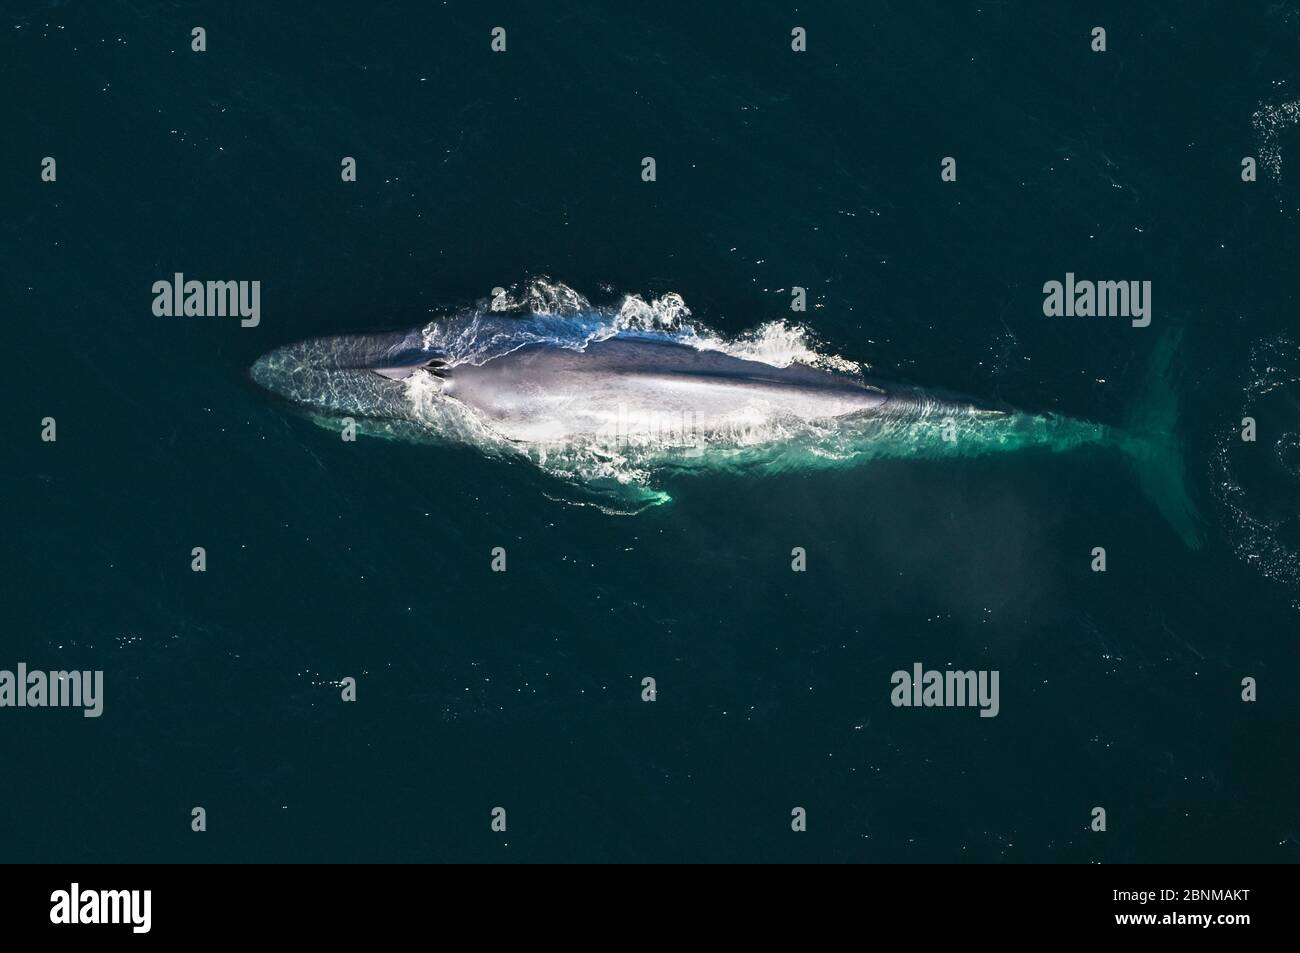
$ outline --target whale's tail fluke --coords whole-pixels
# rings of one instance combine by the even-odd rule
[[[1181,338],[1181,332],[1166,333],[1158,342],[1144,379],[1138,402],[1126,421],[1121,446],[1134,468],[1143,492],[1151,500],[1189,548],[1199,549],[1202,541],[1202,523],[1187,484],[1182,445],[1177,426],[1179,399],[1175,389],[1173,361]]]

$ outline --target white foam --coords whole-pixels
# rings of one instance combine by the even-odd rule
[[[1224,532],[1239,559],[1262,575],[1288,587],[1294,597],[1300,597],[1300,544],[1296,526],[1300,521],[1295,482],[1288,484],[1285,478],[1298,476],[1293,453],[1300,440],[1300,420],[1293,411],[1300,396],[1300,345],[1285,336],[1255,343],[1251,350],[1251,372],[1244,386],[1240,417],[1253,416],[1270,419],[1270,438],[1260,434],[1259,441],[1273,440],[1273,454],[1260,454],[1261,444],[1242,441],[1234,429],[1221,435],[1211,465],[1213,490],[1225,516]]]
[[[1280,180],[1283,166],[1278,140],[1281,132],[1300,121],[1300,100],[1281,104],[1261,104],[1252,117],[1252,124],[1257,136],[1259,160],[1272,175],[1275,180]]]

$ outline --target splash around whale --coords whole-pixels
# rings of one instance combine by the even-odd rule
[[[526,298],[448,315],[411,331],[318,338],[282,347],[258,359],[249,372],[256,383],[290,402],[319,424],[339,431],[349,421],[358,433],[419,442],[468,444],[490,456],[527,460],[565,484],[593,495],[609,512],[628,512],[670,500],[663,486],[674,475],[725,471],[750,474],[849,466],[873,459],[968,456],[1030,448],[1064,451],[1084,446],[1113,447],[1134,464],[1140,484],[1187,544],[1198,545],[1197,517],[1185,487],[1173,426],[1176,404],[1167,380],[1173,340],[1160,342],[1143,402],[1123,429],[1057,415],[1032,414],[864,379],[858,365],[813,349],[802,330],[772,323],[737,339],[727,339],[692,321],[680,298],[628,299],[617,309],[596,309],[567,289],[558,304],[554,285],[540,301],[534,284]]]

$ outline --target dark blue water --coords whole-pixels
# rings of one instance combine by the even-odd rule
[[[1300,854],[1297,816],[1300,359],[1294,341],[1300,130],[1284,107],[1300,99],[1300,16],[1293,5],[1103,4],[1084,13],[1037,4],[632,5],[600,11],[569,4],[218,5],[132,1],[80,5],[13,3],[0,21],[7,424],[0,668],[103,669],[104,714],[0,707],[0,858],[24,861],[670,861],[1294,861]],[[307,336],[416,326],[542,275],[613,308],[627,295],[681,294],[696,318],[731,336],[769,321],[805,322],[823,347],[890,377],[1117,425],[1140,398],[1144,367],[1162,334],[1183,332],[1176,368],[1183,453],[1205,545],[1188,549],[1113,451],[880,461],[841,470],[681,480],[671,504],[628,518],[564,503],[545,474],[463,449],[338,439],[255,389],[246,370],[262,352]],[[1043,317],[1041,285],[1066,275],[1153,281],[1153,323]],[[1001,713],[892,707],[889,676],[912,666],[1000,671]],[[153,315],[151,285],[173,275],[262,281],[262,321]],[[808,314],[789,312],[791,285],[808,288]],[[1241,182],[1241,157],[1261,157],[1259,182]],[[957,157],[958,182],[939,181],[941,157]],[[1245,413],[1258,418],[1257,442],[1237,437]],[[790,51],[791,27],[807,27],[808,52]],[[341,157],[357,158],[357,182],[340,182]],[[1093,546],[1107,548],[1107,573],[1089,571]],[[495,546],[508,549],[508,573],[489,571]],[[207,52],[190,51],[191,27],[207,28]],[[790,571],[792,547],[807,548],[808,572]],[[1095,25],[1108,29],[1107,53],[1088,48]],[[208,571],[190,572],[192,547],[206,547]],[[793,807],[808,809],[807,833],[790,831]],[[494,806],[508,809],[508,832],[489,829]],[[57,158],[57,182],[40,181],[42,157]],[[488,49],[496,25],[507,28],[507,53]],[[657,182],[641,181],[641,157],[656,157]],[[357,679],[357,702],[340,701],[342,678]],[[657,678],[658,700],[641,701],[642,677]],[[1107,809],[1107,831],[1088,829],[1094,806]],[[57,442],[39,440],[45,416],[57,419]],[[1258,679],[1258,701],[1242,701],[1242,678]],[[191,831],[192,807],[206,808],[207,831]]]

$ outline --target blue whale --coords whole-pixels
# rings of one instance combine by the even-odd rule
[[[1036,448],[1059,452],[1086,446],[1115,448],[1134,464],[1142,487],[1190,546],[1199,542],[1196,514],[1184,484],[1168,379],[1172,342],[1161,342],[1148,379],[1148,396],[1123,428],[1051,414],[1031,414],[948,395],[864,379],[858,374],[801,363],[773,363],[688,336],[621,329],[599,313],[514,319],[471,313],[407,332],[324,337],[282,347],[258,359],[250,371],[255,382],[301,409],[320,425],[398,439],[470,444],[491,455],[525,458],[558,478],[653,503],[669,499],[660,486],[670,473],[725,471],[755,473],[842,466],[882,457],[953,457]]]

